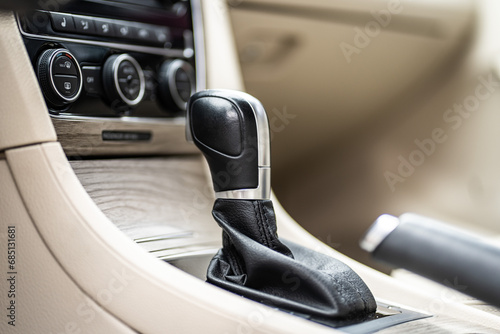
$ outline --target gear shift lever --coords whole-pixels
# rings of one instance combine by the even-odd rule
[[[261,199],[270,199],[270,139],[268,122],[266,113],[260,102],[250,95],[241,92],[217,90],[199,92],[189,101],[188,112],[187,137],[201,150],[208,162],[211,172],[216,198]]]
[[[194,94],[189,101],[187,111],[187,136],[203,153],[210,167],[216,199],[212,213],[219,226],[223,229],[223,248],[214,256],[207,270],[207,281],[213,284],[243,296],[329,325],[338,326],[348,321],[365,319],[375,313],[376,303],[369,289],[357,274],[340,261],[293,243],[278,239],[274,210],[270,198],[270,138],[266,113],[259,101],[246,93],[224,90],[209,90]]]

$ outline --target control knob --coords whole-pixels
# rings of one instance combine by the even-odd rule
[[[127,110],[140,103],[144,96],[145,90],[145,80],[143,71],[138,62],[131,56],[127,54],[117,54],[109,57],[106,61],[103,68],[103,84],[105,93],[108,101],[113,108],[120,111]]]
[[[192,66],[186,61],[179,59],[168,60],[163,63],[160,69],[158,77],[158,93],[159,101],[166,110],[171,111],[182,111],[186,110],[186,106],[189,99],[195,92],[195,72]]]
[[[58,49],[48,49],[43,52],[38,59],[37,64],[37,76],[44,96],[49,106],[60,109],[77,100],[81,92],[82,84],[82,75],[80,67],[76,59],[67,49],[60,48]]]

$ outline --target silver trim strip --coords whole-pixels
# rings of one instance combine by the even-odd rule
[[[195,68],[196,78],[196,91],[200,91],[206,89],[206,65],[204,37],[203,19],[201,5],[200,0],[191,0],[191,10],[193,30],[194,41],[195,55],[195,62],[196,70]]]
[[[388,214],[384,214],[379,216],[372,225],[366,233],[360,242],[360,247],[364,250],[371,253],[382,243],[385,238],[399,226],[400,222],[399,218]]]
[[[129,123],[145,124],[152,123],[161,123],[172,124],[185,125],[185,117],[167,117],[163,118],[145,117],[132,117],[128,116],[114,117],[83,116],[73,115],[68,115],[62,114],[58,115],[50,114],[50,117],[55,119],[68,120],[80,121],[89,122],[115,122],[118,124],[122,123],[120,122]]]
[[[260,101],[251,95],[245,93],[246,97],[250,103],[255,115],[256,120],[258,148],[258,164],[259,168],[265,167],[269,168],[271,167],[270,156],[270,136],[268,119],[267,114],[265,110]]]
[[[189,113],[188,114],[187,105],[186,107],[186,115],[185,120],[186,124],[185,133],[186,141],[192,143],[194,143],[194,140],[193,135],[191,129]],[[189,101],[188,102],[189,104]]]
[[[271,187],[270,186],[271,172],[270,167],[259,167],[259,184],[257,188],[251,189],[242,189],[219,192],[214,193],[216,198],[235,199],[267,200],[270,199],[271,191],[270,192]]]

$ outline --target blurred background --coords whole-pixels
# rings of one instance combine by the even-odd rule
[[[379,214],[399,215],[405,212],[415,212],[494,236],[500,234],[500,182],[497,174],[500,169],[500,82],[497,75],[500,61],[499,19],[500,2],[493,0],[421,0],[417,1],[331,0],[300,1],[296,0],[229,0],[230,12],[246,90],[262,101],[268,113],[272,135],[272,182],[275,193],[287,211],[305,228],[328,245],[358,260],[383,270],[388,268],[371,261],[358,245],[359,239]]]

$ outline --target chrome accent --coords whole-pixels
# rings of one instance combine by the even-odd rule
[[[194,54],[194,49],[193,32],[190,30],[184,30],[183,35],[184,45],[184,49],[183,53],[185,58],[191,58]]]
[[[155,117],[133,117],[129,116],[113,117],[86,116],[66,114],[61,113],[57,115],[53,114],[49,114],[51,118],[65,120],[72,120],[86,122],[97,122],[116,123],[118,126],[121,122],[132,123],[144,124],[153,123],[158,123],[160,122],[168,124],[174,124],[185,125],[185,117],[153,118]]]
[[[191,10],[193,30],[194,44],[195,51],[196,81],[196,91],[200,91],[206,89],[206,77],[205,50],[204,39],[203,20],[200,0],[191,0]]]
[[[127,105],[132,106],[136,105],[141,101],[144,96],[145,90],[145,81],[144,74],[142,69],[138,63],[134,58],[127,54],[120,54],[113,62],[112,68],[113,74],[113,79],[116,90],[120,97]],[[140,92],[138,96],[133,100],[128,99],[123,93],[119,85],[118,78],[118,69],[120,64],[125,61],[129,61],[135,68],[139,76],[140,86]]]
[[[82,66],[86,69],[89,69],[98,70],[102,69],[102,66]]]
[[[217,192],[215,194],[215,198],[236,199],[266,200],[270,199],[271,189],[270,185],[271,173],[270,167],[259,167],[259,182],[257,188],[249,189],[240,189],[227,191]]]
[[[387,236],[397,228],[400,223],[400,219],[392,215],[384,214],[379,216],[372,225],[366,233],[360,242],[360,247],[364,250],[368,252],[373,252],[383,241]]]
[[[69,103],[73,102],[77,100],[81,93],[83,83],[82,74],[81,70],[76,57],[72,54],[68,50],[63,48],[60,48],[53,51],[50,58],[49,67],[49,76],[51,85],[53,90],[60,98]],[[56,55],[61,52],[69,54],[72,58],[73,61],[76,65],[79,75],[80,80],[79,81],[79,89],[73,97],[69,98],[62,95],[56,87],[54,82],[52,70],[52,66]]]
[[[253,109],[256,121],[257,132],[258,150],[258,164],[259,168],[264,167],[270,168],[270,138],[269,125],[266,111],[262,105],[259,100],[249,94],[243,93]]]
[[[191,48],[186,48],[185,50],[184,48],[183,54],[185,58],[191,58],[194,54],[194,50]]]
[[[190,83],[191,84],[190,95],[194,94],[196,89],[195,87],[193,74],[194,70],[190,64],[185,61],[180,59],[177,59],[172,61],[167,70],[165,74],[168,79],[168,84],[171,96],[178,108],[182,110],[186,109],[187,102],[184,101],[180,96],[177,90],[177,87],[175,81],[175,74],[178,69],[183,69],[189,77]]]
[[[185,134],[186,140],[187,142],[194,143],[194,140],[191,128],[190,121],[190,117],[188,112],[186,112],[185,122],[186,122]],[[187,111],[187,107],[186,106],[186,111]],[[189,101],[188,102],[189,104]]]

